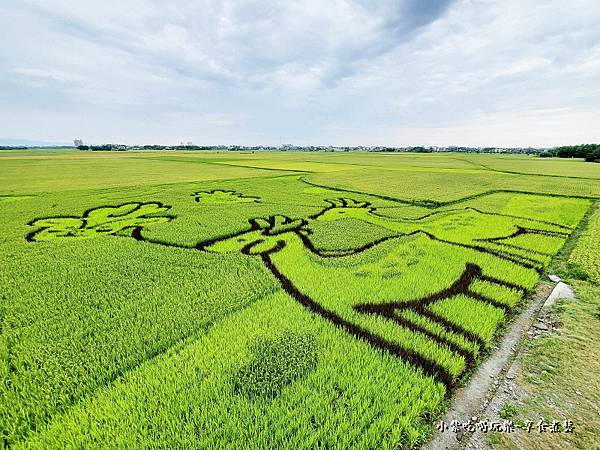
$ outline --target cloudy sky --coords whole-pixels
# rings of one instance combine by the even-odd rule
[[[177,143],[183,140],[206,144],[467,145],[543,146],[600,141],[600,0],[297,0],[275,1],[235,0],[1,0],[0,5],[0,141],[7,138],[67,142],[78,136],[91,143]]]

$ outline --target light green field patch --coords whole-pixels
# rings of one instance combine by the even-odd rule
[[[539,251],[551,255],[557,253],[562,247],[564,243],[564,238],[554,236],[550,236],[538,234],[530,234],[526,235],[522,235],[502,240],[501,242],[509,245],[513,245],[528,250]]]
[[[474,199],[467,202],[469,206],[487,211],[533,219],[552,222],[569,227],[573,227],[580,221],[591,204],[590,200],[585,199],[562,197],[556,197],[532,194],[509,193],[505,192],[497,192]]]
[[[155,159],[146,159],[147,154],[123,152],[67,152],[54,156],[37,156],[25,151],[17,158],[3,158],[0,167],[0,191],[8,194],[37,193],[50,193],[96,189],[112,189],[119,188],[162,185],[171,183],[194,182],[250,178],[255,177],[270,177],[274,175],[274,171],[238,166],[215,164],[183,164],[173,161],[163,161]],[[278,174],[292,173],[283,171]]]
[[[356,169],[356,167],[351,165],[347,166],[343,164],[334,164],[321,162],[305,161],[278,161],[267,159],[250,159],[246,161],[233,161],[229,164],[241,167],[248,167],[272,170],[308,172],[318,172],[329,173]]]
[[[592,281],[597,284],[600,284],[600,208],[597,208],[590,218],[588,224],[586,232],[577,243],[567,262],[568,273],[567,276],[571,276],[577,278]]]
[[[353,218],[343,218],[338,221],[333,222],[321,221],[315,221],[311,226],[313,233],[312,240],[316,247],[327,251],[346,250],[355,248],[359,248],[372,242],[395,235],[394,233],[386,228]]]
[[[465,296],[458,296],[447,300],[443,300],[429,307],[431,310],[441,315],[445,318],[464,327],[467,330],[479,336],[483,339],[488,347],[499,324],[504,318],[504,312],[500,309]]]
[[[485,296],[507,305],[513,308],[520,301],[522,297],[521,293],[508,287],[485,281],[477,280],[471,284],[470,289],[474,292]]]
[[[313,187],[308,187],[303,189],[303,192],[307,193],[320,194],[336,194],[336,191],[334,191],[324,188],[316,186],[311,186]]]
[[[14,196],[0,196],[0,203],[5,203],[34,198],[34,196],[20,195],[16,195]]]

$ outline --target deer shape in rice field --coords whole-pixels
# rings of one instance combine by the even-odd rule
[[[539,267],[539,259],[530,255],[545,257],[552,256],[552,253],[547,253],[528,248],[523,248],[509,241],[520,236],[532,235],[543,236],[562,240],[569,236],[570,228],[559,224],[497,213],[485,212],[472,207],[449,209],[436,211],[417,218],[393,218],[382,216],[368,201],[360,201],[349,198],[326,199],[329,206],[310,218],[314,220],[331,221],[348,218],[353,218],[402,234],[409,234],[420,231],[441,241],[465,245],[482,252],[491,253],[533,267]]]
[[[392,219],[380,216],[368,202],[340,198],[328,201],[329,206],[311,217],[295,219],[281,215],[250,219],[248,230],[202,242],[190,248],[205,252],[224,253],[237,252],[260,259],[288,294],[306,308],[353,336],[404,360],[451,388],[464,370],[474,363],[478,351],[489,343],[470,328],[443,314],[436,306],[460,297],[475,305],[484,305],[502,316],[510,311],[510,306],[473,288],[477,283],[522,294],[527,289],[508,280],[491,276],[497,258],[523,272],[535,271],[536,265],[524,258],[490,248],[484,244],[528,233],[537,233],[559,237],[567,235],[560,225],[526,229],[513,217],[488,214],[470,208],[436,213],[417,219]],[[37,219],[29,224],[38,228],[26,237],[31,241],[96,237],[101,235],[132,236],[137,240],[174,247],[180,246],[144,238],[141,231],[146,225],[171,221],[173,216],[157,215],[170,209],[159,202],[126,204],[87,210],[81,218],[71,217]],[[394,235],[374,241],[359,248],[337,251],[322,251],[313,245],[311,225],[317,221],[333,221],[350,217],[392,230]],[[439,363],[446,356],[458,361],[451,369]],[[499,234],[490,238],[485,225]],[[478,219],[480,230],[472,224]],[[497,223],[483,223],[491,218]]]
[[[448,244],[437,242],[425,233],[414,231],[408,236],[392,236],[341,255],[319,251],[311,242],[310,222],[319,219],[294,219],[280,215],[264,218],[250,219],[250,230],[197,244],[197,250],[219,253],[240,252],[245,255],[259,257],[288,294],[306,308],[357,338],[364,340],[374,347],[399,357],[451,388],[460,374],[475,361],[476,349],[482,349],[487,345],[480,336],[432,309],[436,303],[461,296],[506,312],[509,306],[470,289],[474,281],[486,282],[522,293],[526,288],[484,274],[480,266],[463,258],[459,265],[416,261],[407,256],[422,247],[409,240],[425,240],[439,250]],[[412,297],[412,290],[407,291],[405,277],[398,273],[386,277],[390,263],[395,264],[399,258],[408,264],[403,267],[417,273],[417,277],[430,278],[434,269],[437,279],[451,279],[450,285],[434,292],[424,292],[422,296]],[[419,350],[419,346],[409,344],[420,339],[438,345],[438,354],[449,354],[462,359],[464,363],[458,372],[452,373],[432,356]],[[465,347],[460,342],[474,344]],[[429,325],[423,324],[423,318]]]

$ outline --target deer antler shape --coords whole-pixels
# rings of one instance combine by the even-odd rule
[[[297,231],[308,232],[309,230],[305,228],[308,222],[303,219],[293,219],[283,215],[276,215],[265,218],[250,219],[250,223],[253,229],[263,230],[262,234],[271,236],[292,231]]]

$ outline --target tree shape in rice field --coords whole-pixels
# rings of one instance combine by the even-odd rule
[[[209,191],[200,191],[192,194],[196,201],[203,204],[216,204],[218,205],[240,203],[255,203],[260,201],[260,197],[246,195],[232,190],[211,190]]]
[[[132,202],[117,206],[107,206],[95,208],[84,212],[83,217],[53,217],[36,219],[28,224],[37,228],[26,237],[28,241],[46,241],[67,238],[92,238],[104,235],[115,235],[126,230],[133,230],[152,224],[167,222],[173,219],[173,217],[164,215],[154,216],[171,208],[156,202],[141,203],[137,202]]]

